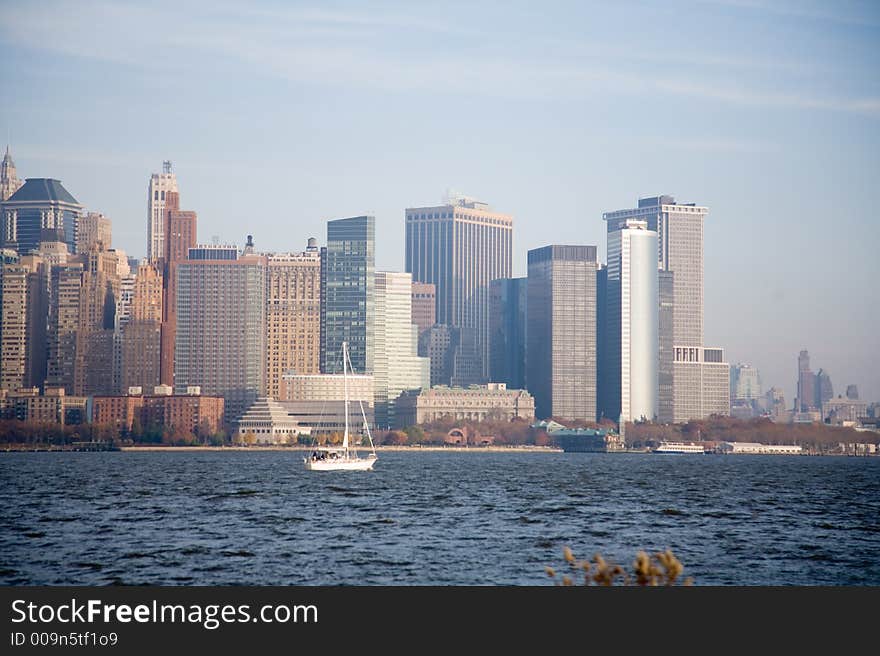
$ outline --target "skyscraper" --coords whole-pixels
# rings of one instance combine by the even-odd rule
[[[32,255],[14,258],[18,261],[0,264],[0,389],[13,391],[42,385],[45,372],[46,285],[43,279],[44,267],[41,258]]]
[[[430,283],[412,282],[412,321],[418,327],[420,336],[425,331],[431,328],[436,322],[436,286]]]
[[[432,283],[436,286],[436,322],[462,329],[459,349],[472,351],[477,359],[473,374],[478,380],[465,381],[474,383],[485,382],[489,377],[489,284],[491,280],[512,277],[512,234],[513,220],[511,216],[492,211],[489,205],[466,197],[452,198],[442,206],[406,208],[406,271],[412,273],[414,281]]]
[[[166,191],[165,196],[163,214],[163,255],[155,260],[162,275],[163,289],[160,370],[160,380],[162,384],[174,386],[174,360],[176,317],[176,268],[179,263],[187,259],[190,251],[197,243],[197,212],[180,210],[179,205],[179,195],[177,191]]]
[[[656,257],[658,245],[657,233],[648,229],[645,221],[630,219],[617,222],[617,229],[608,232],[605,350],[603,365],[608,406],[600,413],[611,420],[632,421],[642,419],[653,420],[658,416],[659,372],[659,311],[660,307],[658,266]]]
[[[492,382],[505,382],[510,389],[526,389],[526,318],[528,278],[493,279],[490,284],[490,310],[489,314],[490,332],[490,377]]]
[[[147,252],[147,259],[152,260],[164,257],[165,253],[165,223],[166,217],[165,213],[166,197],[169,192],[178,192],[176,175],[172,171],[171,161],[165,160],[162,173],[152,173],[148,188]]]
[[[418,328],[412,321],[412,278],[410,273],[390,272],[377,272],[375,279],[375,327],[374,376],[375,414],[376,426],[382,430],[395,426],[395,401],[403,391],[430,387],[430,362],[428,358],[418,356]]]
[[[112,234],[112,230],[111,221],[101,213],[90,212],[85,215],[78,218],[76,229],[75,244],[77,253],[87,253],[94,244],[101,242],[107,250],[111,248]]]
[[[138,268],[134,283],[130,305],[129,317],[121,329],[122,338],[121,373],[121,392],[126,393],[129,387],[141,387],[144,393],[152,393],[154,387],[160,384],[161,341],[161,333],[163,309],[163,284],[162,275],[154,262],[142,262]]]
[[[710,408],[722,412],[715,400],[723,396],[729,400],[729,380],[725,382],[724,389],[715,388],[720,382],[724,368],[714,360],[724,350],[716,348],[704,348],[703,312],[704,282],[703,221],[709,209],[692,203],[686,204],[676,203],[672,196],[664,195],[639,199],[637,208],[603,213],[609,235],[623,228],[630,219],[644,221],[648,230],[658,234],[658,260],[661,271],[659,280],[661,309],[660,324],[658,419],[664,421],[683,421],[707,415],[689,416],[682,408]],[[709,370],[698,375],[694,373],[695,366],[706,353],[710,353]],[[705,402],[694,398],[693,380],[701,381],[699,394],[707,396]],[[687,387],[680,385],[675,373],[680,369],[688,380]],[[671,349],[667,325],[670,315],[672,320]],[[676,362],[674,354],[687,354],[688,359]],[[668,393],[670,369],[672,397],[670,405]],[[672,304],[669,308],[670,288]]]
[[[760,375],[757,369],[751,364],[741,364],[731,365],[730,387],[732,400],[742,402],[752,402],[764,396],[761,384]]]
[[[47,363],[46,386],[64,389],[66,394],[72,395],[74,390],[74,377],[77,360],[77,338],[80,314],[80,296],[82,287],[83,265],[81,258],[71,258],[64,264],[55,265],[51,267],[47,337]]]
[[[23,183],[18,177],[15,165],[10,153],[8,144],[5,154],[0,165],[0,202],[7,200],[21,187]]]
[[[265,396],[265,280],[266,262],[262,255],[238,255],[234,247],[200,246],[192,249],[188,260],[178,263],[176,271],[176,330],[174,366],[174,388],[177,393],[185,393],[188,386],[200,386],[203,394],[225,397],[225,420],[232,423],[260,396]]]
[[[798,363],[797,397],[794,410],[802,412],[807,412],[814,406],[815,396],[814,391],[815,377],[810,368],[810,360],[808,350],[803,350],[799,352]]]
[[[673,423],[684,423],[694,418],[701,418],[717,415],[726,416],[730,414],[730,403],[729,386],[730,366],[724,359],[723,350],[719,348],[699,347],[674,347],[674,366],[675,394]]]
[[[709,208],[690,204],[678,204],[671,195],[638,199],[638,208],[607,212],[602,216],[607,222],[609,233],[619,229],[630,219],[644,220],[648,230],[657,232],[659,239],[659,261],[661,270],[674,272],[673,289],[675,308],[674,316],[673,339],[676,346],[703,346],[703,297],[704,293],[703,264],[703,222]]]
[[[824,369],[820,368],[819,372],[816,374],[816,378],[814,390],[815,397],[814,401],[814,405],[817,409],[821,409],[824,403],[830,400],[834,397],[833,385],[829,375]]]
[[[79,255],[84,263],[80,293],[79,318],[76,340],[76,359],[74,375],[74,394],[80,396],[116,394],[117,390],[113,385],[113,356],[116,301],[120,292],[120,278],[117,271],[119,256],[115,251],[108,250],[99,242],[92,246],[89,251]]]
[[[22,255],[37,251],[40,241],[62,241],[67,244],[70,251],[75,252],[76,242],[77,222],[84,208],[61,184],[59,180],[44,178],[28,178],[25,183],[6,200],[2,204],[3,224],[0,245],[15,249]]]
[[[282,376],[287,373],[306,374],[320,373],[320,253],[314,238],[309,238],[306,251],[298,253],[267,254],[266,293],[266,330],[267,336],[266,355],[266,396],[276,400],[281,398]]]
[[[658,325],[659,329],[658,407],[658,421],[662,423],[669,423],[673,421],[674,415],[674,280],[674,272],[659,270],[658,275],[659,307]]]
[[[328,221],[327,227],[327,245],[321,253],[321,368],[323,373],[342,373],[342,342],[347,342],[352,366],[357,374],[373,373],[375,306],[375,218],[370,215]]]
[[[534,397],[537,416],[543,418],[553,417],[594,421],[596,417],[596,387],[597,365],[596,342],[596,247],[552,245],[528,251],[527,335],[526,378],[529,390]]]

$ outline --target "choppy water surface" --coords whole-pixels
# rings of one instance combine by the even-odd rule
[[[598,552],[619,562],[630,562],[638,550],[673,549],[697,584],[797,585],[880,585],[880,459],[782,456],[676,456],[603,454],[382,452],[374,472],[306,472],[299,452],[235,452],[0,453],[0,479],[4,496],[0,509],[0,584],[547,584],[544,565],[559,566],[564,544],[583,557]]]

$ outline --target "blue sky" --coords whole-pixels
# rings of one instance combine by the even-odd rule
[[[199,239],[242,243],[249,232],[261,249],[302,249],[308,236],[325,239],[325,220],[369,212],[377,216],[377,266],[402,270],[404,207],[438,202],[448,187],[479,198],[515,216],[515,275],[525,275],[526,250],[551,243],[589,243],[606,250],[602,211],[634,206],[638,197],[666,193],[710,207],[706,231],[706,344],[724,346],[730,362],[751,362],[760,368],[765,386],[782,385],[791,404],[799,349],[809,348],[814,367],[829,370],[837,393],[857,382],[864,398],[880,401],[880,259],[874,230],[880,186],[880,5],[874,2],[677,1],[440,3],[30,2],[5,0],[0,8],[1,83],[0,128],[6,128],[20,176],[59,178],[81,202],[113,219],[114,245],[140,257],[145,251],[147,181],[165,158],[174,161],[184,208],[199,212]]]

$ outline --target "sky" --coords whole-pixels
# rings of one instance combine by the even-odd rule
[[[170,159],[179,180],[182,208],[199,212],[199,240],[242,244],[251,233],[259,250],[303,250],[310,235],[326,241],[326,220],[369,213],[376,215],[378,270],[404,270],[404,208],[438,203],[450,188],[514,215],[514,275],[525,276],[527,250],[552,243],[595,244],[604,258],[606,240],[602,212],[635,206],[639,197],[665,194],[711,208],[705,224],[705,341],[725,348],[727,360],[758,366],[765,387],[783,387],[788,405],[794,400],[798,351],[809,349],[814,370],[826,369],[838,394],[853,382],[867,401],[880,400],[880,255],[876,233],[880,184],[880,7],[879,3],[752,0],[568,2],[128,2],[0,0],[0,119],[21,177],[56,177],[87,208],[112,218],[114,246],[136,257],[145,255],[148,177]]]

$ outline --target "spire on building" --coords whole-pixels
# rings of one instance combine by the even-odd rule
[[[18,178],[16,168],[10,152],[9,144],[7,143],[4,157],[0,163],[0,202],[7,200],[13,194],[23,185],[23,182]]]

